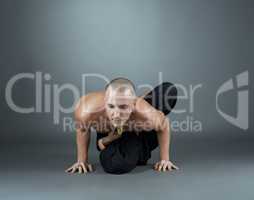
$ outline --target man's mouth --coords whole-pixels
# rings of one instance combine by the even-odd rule
[[[119,122],[113,121],[113,123],[115,126],[119,126],[123,123]]]
[[[112,120],[114,126],[117,127],[122,126],[123,125],[123,121],[121,120]]]

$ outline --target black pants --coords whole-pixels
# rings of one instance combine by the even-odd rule
[[[147,161],[151,156],[151,151],[155,149],[158,145],[157,133],[154,129],[150,131],[144,131],[139,133],[139,135],[129,132],[123,132],[122,136],[108,145],[105,149],[100,152],[100,158],[100,162],[105,172],[116,174],[121,174],[129,172],[133,169],[138,165],[146,165]],[[171,109],[175,106],[177,99],[177,89],[173,84],[168,82],[164,82],[156,87],[143,98],[154,107],[162,112],[166,115],[170,113]],[[105,137],[105,134],[97,133],[97,142],[100,138]],[[100,150],[97,143],[97,149]]]

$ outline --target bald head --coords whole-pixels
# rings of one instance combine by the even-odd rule
[[[125,78],[120,77],[112,80],[107,84],[105,88],[107,94],[108,92],[113,93],[118,96],[127,96],[134,97],[136,96],[135,91],[135,87],[133,83],[129,80]]]
[[[134,109],[134,103],[136,98],[135,89],[133,84],[130,80],[123,78],[118,78],[113,80],[107,85],[105,89],[106,91],[105,100],[106,108],[106,112],[110,120],[115,127],[121,127],[129,118]]]

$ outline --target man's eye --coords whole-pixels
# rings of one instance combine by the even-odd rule
[[[110,104],[108,104],[108,107],[112,109],[113,107],[114,109],[114,105]]]
[[[119,105],[119,108],[122,109],[127,109],[129,107],[126,105]]]

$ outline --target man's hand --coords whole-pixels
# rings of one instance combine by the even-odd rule
[[[86,162],[76,162],[76,163],[71,166],[71,167],[64,171],[68,173],[73,173],[78,172],[80,174],[91,172],[93,171],[92,166],[92,165]]]
[[[103,141],[104,140],[100,139],[98,141],[98,146],[100,150],[104,150],[106,147],[103,143]]]
[[[116,134],[113,132],[109,133],[106,137],[104,137],[98,140],[98,145],[100,150],[104,150],[106,147],[108,145],[115,140],[121,137],[121,135]]]
[[[171,171],[175,169],[176,170],[180,169],[171,162],[172,161],[166,160],[162,160],[158,162],[154,165],[154,170],[159,171]]]

